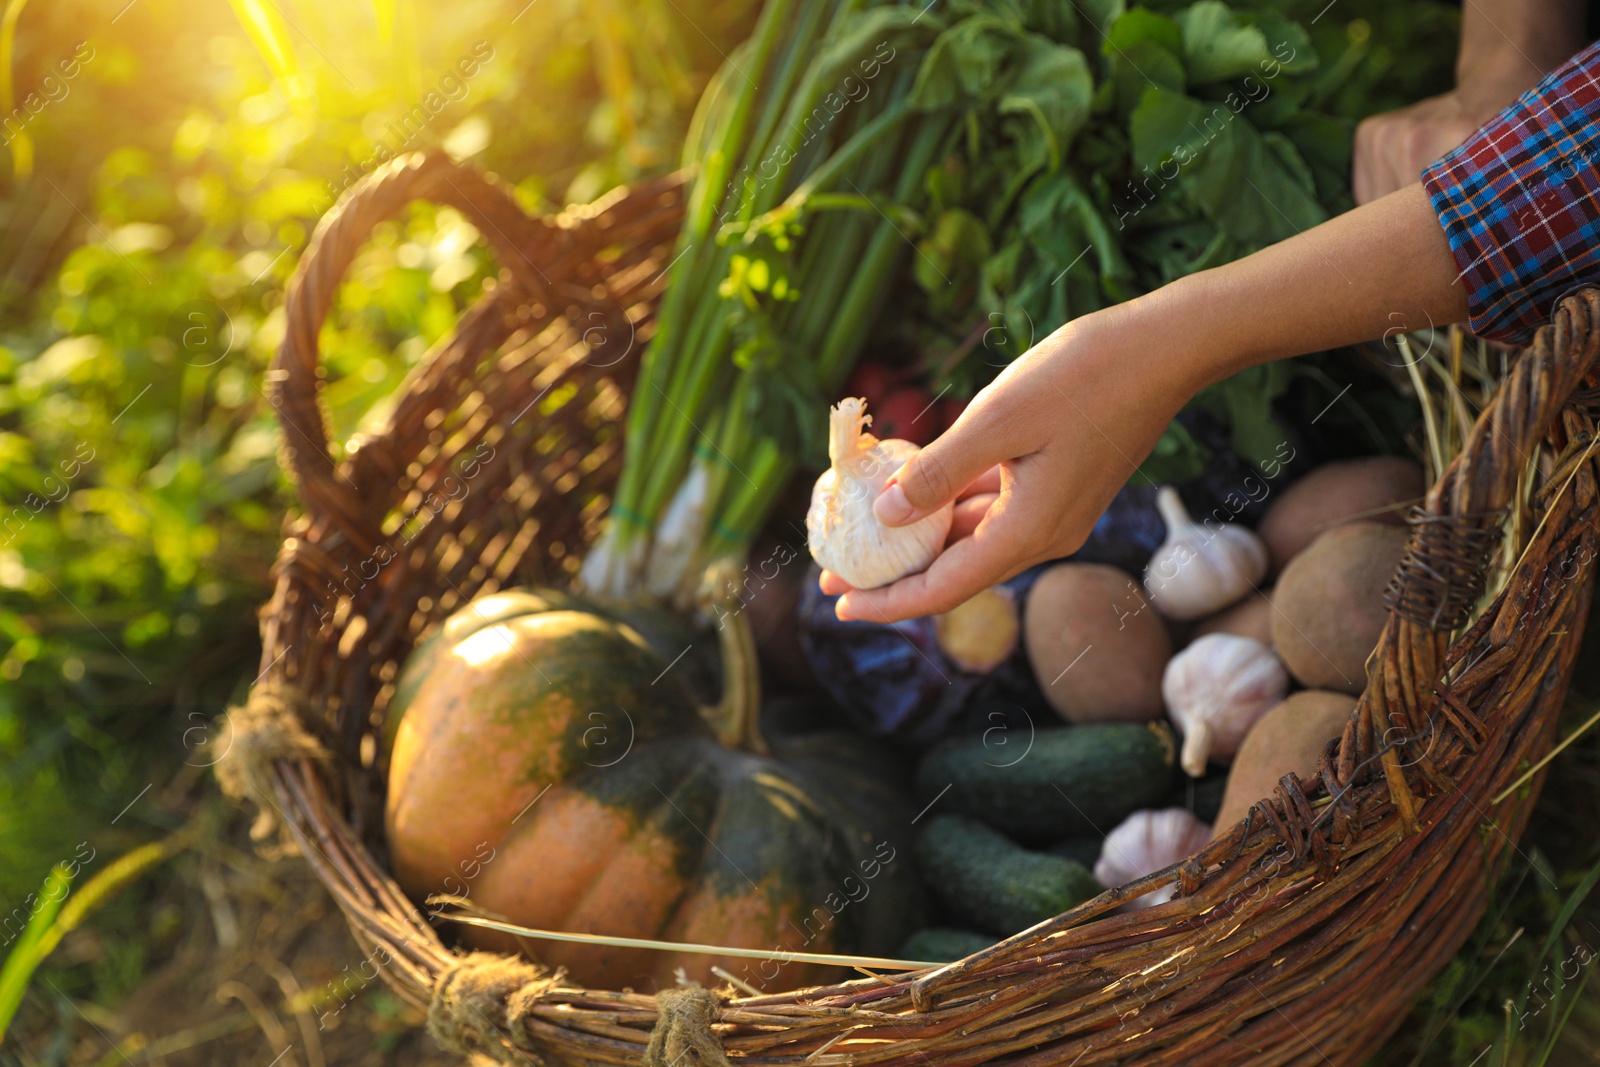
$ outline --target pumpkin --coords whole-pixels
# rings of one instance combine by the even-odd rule
[[[891,953],[921,921],[921,903],[908,852],[891,835],[910,824],[905,798],[884,776],[885,758],[863,739],[828,731],[774,738],[770,752],[755,726],[756,668],[749,632],[739,616],[727,616],[720,635],[726,679],[723,703],[713,710],[698,706],[671,662],[629,625],[569,594],[514,590],[467,605],[420,646],[398,680],[385,821],[392,868],[401,885],[417,899],[441,893],[467,897],[476,908],[531,928],[770,950],[763,960],[550,941],[518,942],[506,934],[468,926],[463,938],[476,947],[526,953],[586,986],[666,988],[680,967],[694,980],[711,983],[715,965],[762,991],[781,991],[835,978],[838,971],[786,958],[790,951],[880,955]]]
[[[384,715],[381,734],[381,749],[387,758],[393,747],[394,738],[415,693],[441,654],[481,629],[534,611],[573,610],[595,613],[626,624],[657,653],[674,662],[674,671],[693,696],[702,701],[715,700],[718,667],[714,641],[709,642],[675,614],[649,604],[632,604],[606,609],[563,591],[514,589],[480,597],[431,630],[417,643],[399,676]]]

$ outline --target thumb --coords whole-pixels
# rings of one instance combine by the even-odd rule
[[[983,438],[958,424],[915,455],[894,474],[874,502],[874,512],[879,521],[890,526],[901,526],[917,521],[955,500],[965,488],[1007,456],[995,454],[993,448],[980,447],[978,442]]]

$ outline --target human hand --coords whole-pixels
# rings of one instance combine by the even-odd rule
[[[1427,99],[1402,109],[1371,116],[1358,125],[1355,136],[1352,166],[1352,189],[1356,202],[1362,205],[1419,180],[1424,168],[1465,141],[1470,135],[1518,96],[1520,89],[1512,92],[1498,105],[1464,98],[1459,89]]]
[[[978,592],[1036,563],[1069,555],[1084,543],[1094,524],[1185,402],[1201,388],[1253,365],[1466,317],[1466,297],[1451,251],[1421,184],[1413,185],[1227,265],[1194,274],[1133,300],[1073,321],[1030,350],[976,397],[953,426],[897,472],[874,503],[880,521],[903,526],[960,497],[949,543],[926,571],[872,591],[850,590],[836,575],[823,574],[822,591],[841,597],[835,608],[841,618],[888,622],[948,611]]]
[[[1356,204],[1365,204],[1418,181],[1423,169],[1455,147],[1585,45],[1583,5],[1573,0],[1473,0],[1464,7],[1456,89],[1402,109],[1365,118],[1356,130],[1352,165],[1352,186]]]
[[[1070,554],[1082,545],[1099,517],[1150,450],[1179,408],[1203,383],[1186,375],[1186,361],[1168,358],[1172,337],[1157,337],[1148,318],[1126,305],[1072,322],[1021,357],[975,398],[954,425],[897,472],[875,502],[876,515],[889,526],[905,525],[956,500],[956,515],[946,547],[926,571],[872,591],[851,590],[838,576],[824,571],[821,586],[830,595],[844,594],[835,608],[840,618],[887,622],[944,612],[1031,565]]]

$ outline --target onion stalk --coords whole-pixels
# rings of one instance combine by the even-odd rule
[[[619,600],[650,596],[693,602],[709,565],[722,574],[736,568],[820,423],[820,414],[849,371],[919,230],[924,174],[960,124],[956,108],[920,109],[912,99],[921,57],[944,26],[937,14],[913,4],[868,4],[861,0],[768,0],[753,35],[715,76],[694,118],[685,151],[696,176],[654,334],[643,358],[629,409],[623,468],[601,538],[585,560],[578,580],[590,593]]]

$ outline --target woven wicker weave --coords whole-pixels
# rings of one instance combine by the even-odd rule
[[[1275,797],[1191,860],[1100,897],[966,960],[936,970],[761,997],[719,998],[713,1031],[732,1059],[753,1064],[1106,1064],[1358,1064],[1403,1020],[1417,992],[1457,952],[1482,912],[1493,868],[1514,849],[1539,781],[1492,803],[1549,746],[1587,612],[1596,544],[1593,394],[1582,391],[1600,345],[1600,296],[1590,289],[1568,297],[1510,373],[1414,519],[1412,548],[1389,591],[1391,613],[1357,710],[1314,781],[1285,776]],[[280,748],[263,768],[268,803],[348,917],[353,931],[397,992],[420,1006],[470,999],[447,1040],[504,1062],[639,1063],[659,1017],[654,996],[589,990],[453,954],[381,866],[382,769],[374,740],[397,666],[424,628],[477,594],[511,585],[563,581],[594,533],[618,465],[618,431],[629,381],[682,214],[682,184],[666,178],[548,220],[528,219],[497,182],[436,156],[411,156],[370,175],[323,221],[288,290],[288,335],[272,376],[303,511],[288,523],[272,599],[263,609],[262,700],[295,716],[324,752]],[[342,274],[373,226],[418,197],[453,205],[475,223],[499,254],[503,274],[405,386],[388,426],[332,459],[319,402],[317,335]],[[1176,881],[1180,895],[1149,910],[1115,913],[1117,904]],[[1513,504],[1532,517],[1507,547],[1502,530]],[[497,977],[435,995],[472,969]]]

